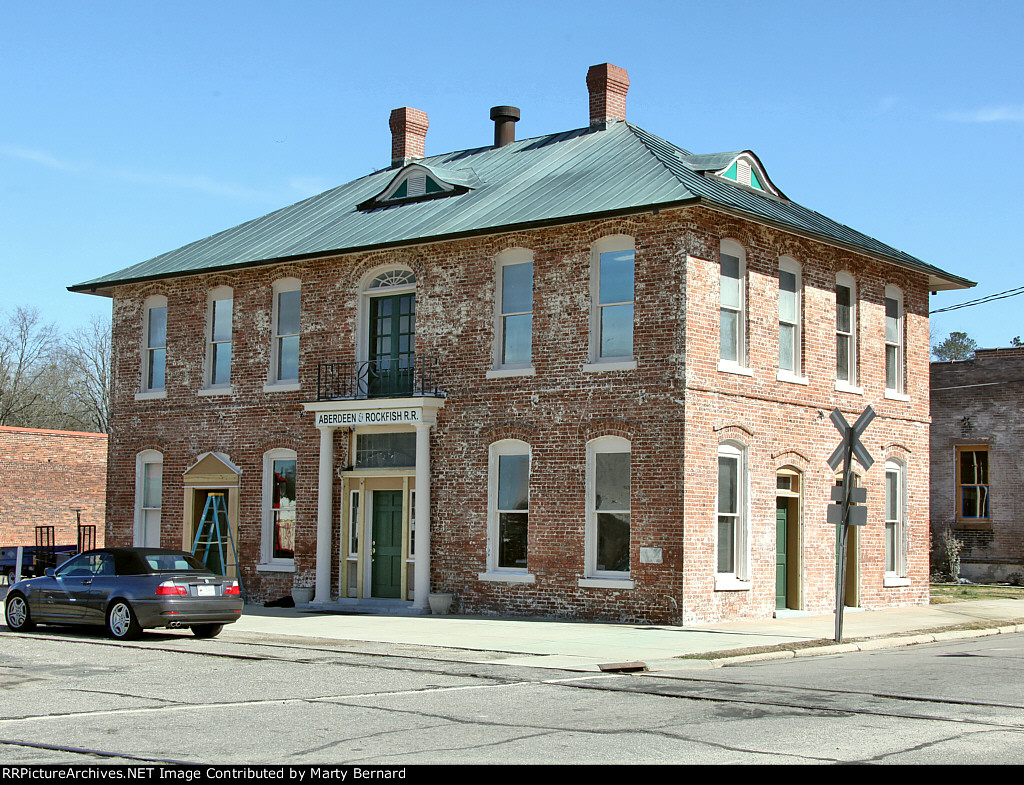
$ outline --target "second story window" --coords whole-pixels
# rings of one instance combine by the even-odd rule
[[[610,236],[595,242],[592,247],[591,288],[590,359],[593,364],[633,363],[634,290],[635,255],[633,238],[625,236]]]
[[[850,276],[842,273],[837,276],[836,289],[836,344],[837,382],[852,386],[856,386],[856,299],[854,282]]]
[[[898,288],[893,286],[887,286],[885,292],[885,387],[887,391],[903,393],[903,365],[904,361],[903,342],[903,311],[902,294]]]
[[[745,365],[745,348],[744,344],[745,328],[745,293],[744,289],[745,269],[745,254],[742,246],[732,240],[724,240],[721,245],[720,264],[720,360],[724,363],[741,366]]]
[[[798,376],[801,369],[800,343],[801,337],[801,279],[799,265],[793,260],[785,257],[780,261],[779,276],[779,369]]]
[[[166,297],[152,297],[147,302],[145,310],[143,374],[143,391],[163,391],[165,387],[167,320],[167,310]]]
[[[500,254],[497,261],[497,304],[496,335],[494,364],[496,368],[527,368],[531,366],[532,358],[533,263],[531,252],[521,249],[513,249]]]
[[[232,348],[233,292],[226,287],[214,291],[211,295],[209,314],[208,377],[207,384],[211,387],[224,387],[230,385]]]
[[[276,283],[274,287],[274,302],[273,315],[274,335],[273,340],[271,382],[297,382],[299,377],[300,286],[296,279],[288,279]]]

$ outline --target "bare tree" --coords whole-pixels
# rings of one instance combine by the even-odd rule
[[[94,315],[89,324],[74,331],[65,339],[63,348],[64,364],[67,368],[70,399],[75,402],[78,415],[87,429],[102,432],[109,432],[109,400],[111,356],[111,328],[109,320]]]
[[[37,309],[17,307],[6,322],[0,324],[0,425],[16,425],[37,426],[35,420],[40,405],[44,402],[45,390],[54,375],[54,363],[58,342],[58,332],[52,324],[41,324]]]

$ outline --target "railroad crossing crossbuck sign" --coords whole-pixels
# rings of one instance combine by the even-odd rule
[[[860,440],[860,436],[877,414],[869,405],[851,426],[839,410],[834,408],[830,418],[843,439],[826,462],[834,472],[843,465],[842,486],[837,485],[832,488],[832,500],[838,503],[827,505],[827,521],[838,526],[837,550],[836,615],[836,642],[841,642],[843,612],[845,600],[848,526],[865,526],[867,521],[866,488],[853,487],[852,463],[855,458],[866,471],[873,465],[874,460]]]

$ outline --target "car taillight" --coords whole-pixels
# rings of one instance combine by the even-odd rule
[[[226,584],[224,588],[224,595],[240,595],[240,589],[239,585],[236,581],[229,584]]]
[[[187,596],[188,592],[187,588],[176,584],[172,581],[165,581],[158,586],[156,590],[156,595],[161,596]]]

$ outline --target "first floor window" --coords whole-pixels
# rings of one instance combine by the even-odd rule
[[[733,445],[724,444],[719,447],[718,460],[717,518],[717,538],[716,571],[720,574],[734,575],[738,578],[744,578],[746,573],[744,560],[746,533],[744,479],[745,474],[744,455],[741,449]]]
[[[491,449],[491,569],[525,571],[527,567],[529,517],[529,490],[530,458],[529,445],[516,439],[494,444]]]
[[[959,519],[986,519],[990,518],[989,505],[989,453],[987,447],[959,447],[957,451],[957,510]]]
[[[590,574],[621,576],[630,572],[631,498],[631,461],[630,442],[618,437],[605,437],[592,441],[588,446],[588,521],[590,530],[588,564]]]
[[[137,501],[136,524],[133,543],[138,547],[159,547],[161,543],[162,472],[162,455],[155,451],[147,451],[140,454],[137,460],[137,474],[136,497]]]
[[[886,463],[885,486],[885,570],[886,574],[901,575],[905,572],[903,565],[903,544],[905,536],[904,513],[905,506],[904,502],[905,486],[902,466],[894,461],[890,461]]]
[[[265,456],[264,475],[264,561],[269,562],[291,562],[294,558],[296,531],[296,454],[290,450],[273,450]]]

